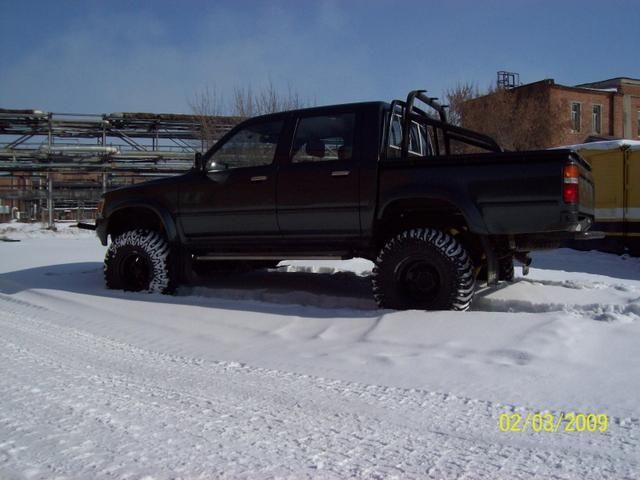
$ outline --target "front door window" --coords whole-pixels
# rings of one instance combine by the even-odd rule
[[[207,171],[215,171],[238,168],[265,166],[272,164],[283,124],[282,120],[252,124],[238,131],[219,148],[208,161]]]

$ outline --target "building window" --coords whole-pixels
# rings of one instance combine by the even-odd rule
[[[592,105],[592,132],[595,134],[601,134],[601,125],[602,109],[602,105]]]
[[[571,102],[571,126],[572,130],[576,132],[580,132],[581,128],[581,104],[576,102]]]

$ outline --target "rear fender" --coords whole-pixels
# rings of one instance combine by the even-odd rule
[[[459,213],[464,220],[465,225],[471,233],[482,235],[488,235],[487,227],[480,212],[477,207],[468,202],[459,201],[454,195],[448,196],[443,195],[433,196],[419,196],[413,195],[404,197],[392,197],[380,208],[378,218],[378,224],[384,224],[386,219],[404,212],[411,211],[429,211],[431,216],[437,216],[439,212],[443,212],[438,221],[442,225],[446,225],[448,220],[447,216],[452,212]],[[421,225],[424,226],[438,226],[436,225]]]

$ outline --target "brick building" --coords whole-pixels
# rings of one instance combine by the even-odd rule
[[[616,129],[621,133],[614,135],[617,137],[636,140],[640,139],[640,80],[621,77],[611,79],[597,82],[578,85],[577,88],[585,88],[596,89],[602,91],[614,91],[622,96],[622,105],[616,105],[614,124]]]
[[[507,148],[517,149],[546,148],[562,145],[584,143],[591,140],[624,138],[638,140],[640,136],[640,80],[627,78],[616,78],[607,80],[574,86],[557,85],[552,78],[504,90],[497,90],[487,95],[465,102],[462,108],[462,121],[464,126],[493,136]]]

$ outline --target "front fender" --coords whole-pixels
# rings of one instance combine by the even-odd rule
[[[127,209],[138,212],[142,211],[146,211],[153,214],[162,225],[168,242],[173,243],[179,242],[180,239],[176,221],[174,217],[168,209],[158,202],[150,201],[142,202],[138,200],[125,200],[105,205],[105,210],[103,213],[103,219],[96,221],[96,232],[102,244],[107,245],[108,236],[111,232],[110,225],[113,217]]]

